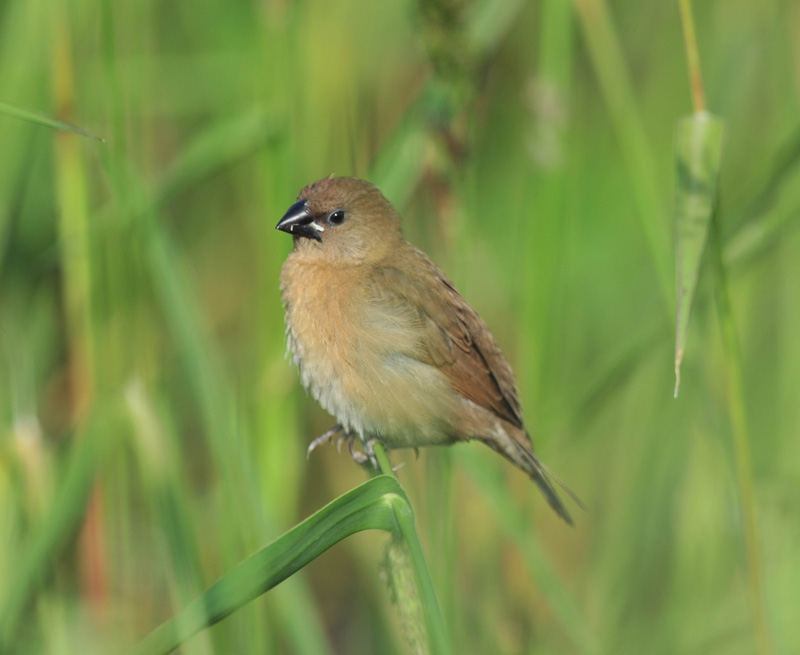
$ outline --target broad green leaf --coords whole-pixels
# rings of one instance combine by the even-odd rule
[[[678,395],[680,383],[680,369],[685,347],[691,308],[702,256],[714,207],[717,181],[722,149],[724,126],[723,121],[706,112],[699,112],[678,121],[675,132],[675,157],[677,186],[675,220],[677,292],[675,363],[676,381],[674,395]]]
[[[2,102],[0,102],[0,113],[36,124],[60,130],[72,132],[104,143],[104,139],[69,123],[55,119],[24,109]]]
[[[216,623],[289,577],[341,540],[357,532],[374,529],[383,530],[404,538],[408,544],[412,562],[419,551],[419,543],[415,536],[410,539],[408,523],[413,517],[407,496],[395,478],[388,475],[379,475],[341,496],[241,563],[173,618],[158,627],[133,650],[134,655],[144,655],[168,653],[197,632]],[[437,608],[430,608],[423,580],[420,591],[434,653],[446,652],[450,649],[439,647],[436,634],[440,636],[441,622]],[[438,620],[438,627],[431,625],[431,619]],[[420,583],[420,572],[417,568],[417,578]]]

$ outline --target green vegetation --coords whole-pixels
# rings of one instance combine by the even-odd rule
[[[0,552],[0,653],[155,652],[182,641],[181,653],[398,654],[425,651],[422,622],[435,649],[464,653],[766,654],[798,652],[800,405],[800,153],[798,11],[791,3],[603,0],[359,2],[202,2],[9,0],[0,7]],[[304,184],[332,173],[363,176],[378,184],[404,214],[406,234],[444,267],[491,327],[517,371],[526,420],[540,455],[589,506],[571,530],[550,512],[528,479],[481,445],[388,454],[398,473],[368,480],[347,454],[321,448],[306,462],[305,446],[333,423],[303,392],[285,351],[277,275],[291,241],[272,228]],[[675,348],[682,354],[680,395],[673,399]]]

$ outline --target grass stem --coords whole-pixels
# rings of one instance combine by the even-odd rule
[[[693,107],[695,112],[704,112],[706,107],[705,95],[700,66],[699,55],[691,6],[691,0],[679,0],[679,5],[689,72]]]
[[[431,654],[444,655],[452,652],[446,632],[435,592],[416,529],[413,510],[408,500],[397,496],[392,498],[392,505],[399,533],[409,550],[411,564],[414,570],[418,593],[426,623]],[[385,451],[380,443],[375,443],[374,450],[381,474],[395,476]]]

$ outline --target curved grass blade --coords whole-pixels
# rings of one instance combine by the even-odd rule
[[[36,124],[64,131],[72,132],[105,143],[104,139],[80,128],[72,124],[45,116],[37,113],[8,104],[4,102],[0,102],[0,113]]]
[[[151,655],[168,653],[197,632],[216,623],[289,577],[338,542],[359,531],[376,529],[406,536],[411,506],[403,489],[392,476],[380,475],[344,494],[276,540],[241,563],[173,618],[161,625],[134,648],[133,655]],[[409,544],[413,551],[415,544]]]
[[[679,120],[675,128],[676,196],[675,227],[676,253],[677,297],[675,357],[675,384],[674,397],[678,396],[680,381],[680,368],[686,343],[690,313],[701,261],[714,208],[717,180],[722,150],[724,127],[723,121],[707,112],[698,112]]]

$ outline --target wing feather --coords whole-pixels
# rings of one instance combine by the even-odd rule
[[[524,431],[513,372],[489,330],[477,313],[470,307],[443,273],[420,250],[412,249],[411,260],[403,269],[384,266],[376,267],[373,277],[373,301],[384,305],[392,305],[408,314],[416,316],[420,342],[414,354],[419,360],[441,370],[458,393]]]

